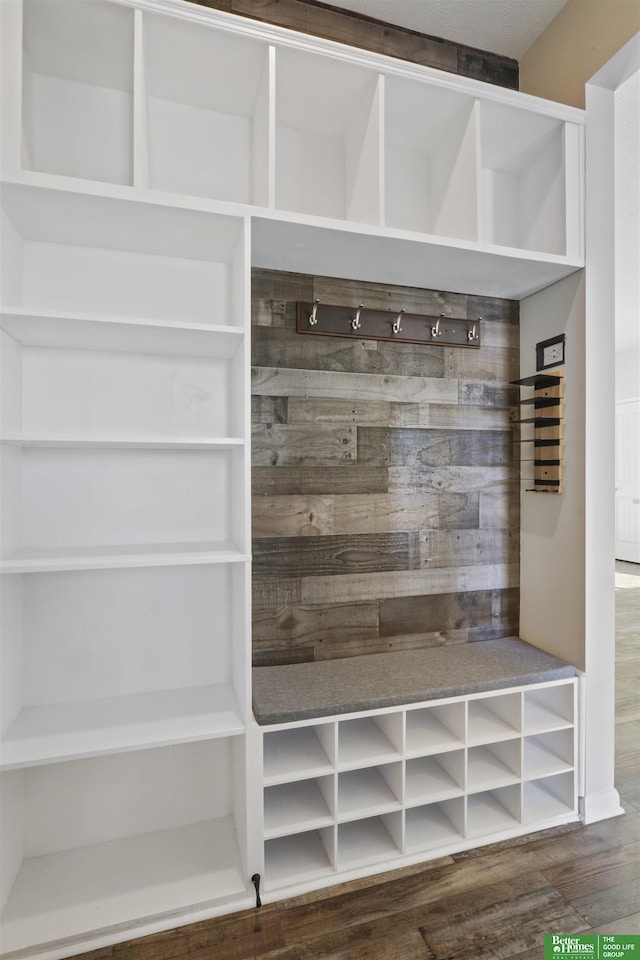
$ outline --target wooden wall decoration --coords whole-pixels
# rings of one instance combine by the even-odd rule
[[[400,59],[513,89],[519,89],[519,64],[514,59],[487,51],[480,50],[447,40],[426,35],[350,11],[346,11],[314,0],[189,0],[204,6],[273,24]]]
[[[518,415],[518,391],[508,383],[519,373],[519,311],[518,302],[261,270],[253,271],[252,424],[253,496],[253,647],[255,664],[285,663],[487,639],[517,634],[519,601],[519,462],[512,435]],[[372,308],[383,309],[400,296],[409,311],[457,318],[483,316],[483,344],[480,350],[346,338],[300,336],[295,332],[297,300],[359,304],[364,291]]]

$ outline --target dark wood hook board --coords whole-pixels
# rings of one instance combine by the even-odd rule
[[[481,344],[481,318],[452,318],[443,314],[438,317],[409,313],[400,309],[396,311],[367,308],[364,304],[353,306],[339,306],[316,302],[297,301],[297,333],[416,343],[425,343],[444,346],[479,348]]]

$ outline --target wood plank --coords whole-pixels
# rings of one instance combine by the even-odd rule
[[[573,861],[545,870],[545,874],[550,881],[567,900],[572,901],[582,897],[595,894],[623,882],[632,884],[638,881],[638,865],[640,861],[640,841],[635,841],[613,850],[594,855],[588,858],[580,857]]]
[[[499,493],[481,491],[479,495],[479,525],[481,529],[497,528],[501,529],[510,528],[519,528],[520,520],[520,502],[519,491],[514,483],[514,488],[510,490],[510,495],[506,497]]]
[[[505,58],[499,64],[493,60],[494,55],[471,48],[459,47],[458,54],[457,71],[462,75],[518,90],[519,78],[519,69],[516,61]]]
[[[393,427],[416,428],[426,428],[448,430],[506,431],[511,429],[512,424],[517,415],[516,407],[492,407],[476,405],[461,405],[428,403],[426,404],[394,404],[390,406],[388,424]],[[379,425],[386,425],[382,417]]]
[[[252,365],[257,366],[374,374],[390,374],[406,376],[442,378],[444,371],[443,347],[422,344],[398,343],[334,336],[303,336],[288,327],[289,310],[283,307],[280,330],[275,322],[268,326],[263,323],[254,327],[252,342]]]
[[[501,380],[467,379],[459,380],[459,403],[463,405],[471,405],[485,407],[509,408],[512,420],[516,419],[519,408],[519,397],[516,388]]]
[[[315,660],[333,659],[394,651],[425,649],[425,648],[441,646],[447,643],[457,643],[468,642],[469,630],[449,631],[441,630],[435,633],[400,634],[391,636],[372,636],[357,642],[345,639],[339,634],[335,635],[315,651]]]
[[[255,651],[277,647],[283,648],[302,644],[314,646],[326,644],[337,634],[346,641],[357,641],[378,635],[378,603],[374,601],[367,603],[327,604],[304,606],[291,606],[270,610],[255,611],[252,632]]]
[[[374,462],[374,452],[379,444],[385,455],[388,448],[389,466],[400,466],[406,469],[420,469],[453,465],[472,467],[495,466],[513,462],[511,430],[486,431],[426,429],[389,429],[387,441],[379,429],[361,426],[358,430],[358,459],[365,462]]]
[[[503,564],[448,569],[444,568],[433,570],[407,570],[395,576],[390,573],[370,573],[364,580],[360,575],[347,574],[335,577],[327,576],[312,576],[304,577],[301,584],[302,603],[361,602],[379,599],[383,600],[400,596],[408,597],[434,595],[450,592],[464,592],[488,589],[506,589],[519,586],[519,565]],[[311,538],[303,543],[316,543],[318,538]]]
[[[279,577],[326,578],[344,580],[346,574],[359,580],[363,574],[375,574],[382,572],[414,570],[418,560],[417,534],[399,533],[344,536],[286,537],[256,539],[253,544],[253,567],[256,578]],[[326,601],[307,600],[303,592],[303,603]],[[345,602],[358,597],[347,597]],[[341,602],[337,596],[334,602]]]
[[[437,493],[446,490],[450,494],[467,494],[477,498],[480,489],[485,495],[490,492],[504,502],[511,495],[519,495],[520,486],[519,473],[519,464],[487,466],[464,466],[454,465],[421,467],[412,463],[407,466],[388,468],[388,492],[399,495],[418,490],[426,492]]]
[[[316,277],[314,281],[314,296],[324,303],[340,305],[352,305],[356,307],[362,302],[369,308],[394,312],[404,309],[406,312],[436,316],[443,314],[447,317],[465,319],[468,315],[468,296],[464,294],[431,290],[401,285],[393,285],[356,281],[342,278]]]
[[[265,424],[270,426],[276,423],[283,424],[288,422],[288,398],[284,397],[276,397],[260,396],[251,398],[251,417],[252,425]]]
[[[380,601],[380,636],[387,636],[408,633],[417,633],[422,630],[430,632],[438,630],[467,628],[475,626],[492,624],[492,599],[490,589],[460,593],[447,593],[385,599]]]
[[[318,397],[340,397],[355,400],[386,400],[402,402],[425,402],[456,403],[458,394],[457,381],[438,378],[426,378],[357,373],[346,373],[322,371],[290,370],[257,366],[252,368],[251,392],[255,395]]]
[[[280,466],[276,469],[269,467],[253,467],[252,472],[252,491],[255,498],[263,496],[276,496],[328,494],[375,494],[388,492],[388,470],[384,468],[353,463],[345,466],[335,465],[328,467],[297,466],[293,467]]]
[[[454,379],[484,381],[494,381],[506,383],[517,378],[520,372],[520,348],[488,347],[484,346],[480,350],[475,351],[465,350],[453,347],[445,347],[445,377]]]
[[[417,531],[438,521],[439,499],[436,495],[410,494],[385,494],[376,495],[272,496],[255,497],[253,505],[252,533],[254,537],[367,534]]]
[[[252,301],[269,300],[273,299],[294,304],[299,300],[309,301],[314,299],[314,278],[306,274],[253,267],[251,271],[251,293]]]
[[[278,298],[260,298],[253,296],[251,305],[252,343],[257,333],[263,328],[270,330],[282,328],[295,329],[296,319],[295,301]]]
[[[640,883],[624,881],[578,898],[572,901],[572,905],[592,927],[640,912]]]
[[[266,424],[257,424],[252,427],[252,465],[257,466],[295,466],[299,465],[316,466],[326,466],[355,462],[357,455],[357,429],[349,425],[327,425],[281,424],[275,423],[270,426]]]
[[[283,578],[277,579],[270,577],[263,579],[258,578],[254,573],[252,584],[252,603],[253,611],[275,609],[286,606],[301,604],[301,580],[295,577],[287,579]]]
[[[473,898],[461,909],[442,919],[438,918],[430,919],[420,929],[425,941],[438,958],[445,957],[449,960],[468,960],[472,957],[481,957],[487,960],[503,960],[513,957],[536,944],[541,945],[545,934],[551,931],[560,931],[564,934],[574,934],[588,929],[588,925],[575,909],[567,903],[550,884],[541,885],[539,876],[531,875],[531,889],[513,896],[508,884],[496,885],[494,902],[474,906]],[[442,913],[447,907],[446,903],[440,905]]]
[[[517,563],[519,559],[519,529],[501,529],[492,528],[480,530],[431,530],[420,532],[420,549],[421,559],[431,569],[439,567],[452,567],[462,565],[474,566],[480,564],[506,562]]]
[[[293,423],[352,423],[360,425],[379,426],[389,425],[393,411],[406,406],[413,407],[413,404],[403,405],[393,404],[387,401],[353,401],[348,399],[291,397],[288,401],[288,422]]]

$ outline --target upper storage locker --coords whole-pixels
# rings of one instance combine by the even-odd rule
[[[467,240],[477,240],[477,131],[475,101],[472,97],[429,84],[388,76],[386,80],[385,113],[385,197],[387,226]]]
[[[120,184],[132,183],[134,10],[112,3],[81,0],[24,0],[22,90],[22,167],[40,172]]]
[[[268,196],[269,45],[223,31],[217,31],[206,26],[146,14],[143,18],[143,49],[148,171],[148,186],[154,189],[265,206]]]
[[[480,239],[487,243],[562,255],[567,254],[567,208],[565,140],[570,126],[558,119],[518,108],[487,101],[480,104],[481,155],[481,222]],[[578,190],[578,168],[572,186]]]
[[[276,59],[276,207],[287,211],[369,223],[380,223],[381,197],[380,155],[381,115],[380,83],[377,73],[334,59],[279,47]]]

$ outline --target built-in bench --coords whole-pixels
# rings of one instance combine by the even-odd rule
[[[253,711],[259,725],[269,725],[385,708],[399,705],[467,695],[492,690],[570,678],[576,675],[575,667],[516,638],[501,639],[407,651],[400,651],[332,660],[253,668]]]

